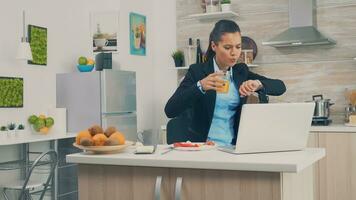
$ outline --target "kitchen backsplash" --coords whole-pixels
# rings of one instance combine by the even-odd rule
[[[256,41],[258,48],[258,54],[254,62],[260,65],[250,70],[270,77],[282,79],[287,84],[287,91],[283,96],[271,98],[271,102],[299,102],[312,100],[312,95],[319,94],[323,94],[324,98],[328,98],[336,104],[330,107],[331,118],[334,122],[339,123],[343,122],[346,103],[344,95],[345,88],[352,88],[356,89],[356,61],[351,59],[356,56],[356,25],[356,11],[356,0],[339,0],[335,1],[327,0],[317,0],[317,11],[318,29],[324,34],[329,36],[337,41],[336,46],[319,46],[276,48],[268,46],[262,46],[262,41],[265,41],[288,28],[288,0],[260,0],[256,1],[244,0],[232,0],[232,11],[239,13],[239,17],[234,19],[239,25],[242,31],[242,35],[248,36],[252,38]],[[178,48],[183,48],[187,43],[189,37],[201,39],[203,50],[205,51],[208,45],[208,36],[215,23],[218,19],[207,21],[202,21],[190,19],[184,19],[187,15],[201,13],[202,9],[200,6],[202,0],[176,0],[177,14],[177,44]],[[180,71],[179,76],[184,75]]]

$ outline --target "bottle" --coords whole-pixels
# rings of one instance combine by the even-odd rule
[[[186,66],[191,66],[189,65],[194,64],[196,57],[196,50],[194,46],[193,47],[193,42],[192,38],[189,38],[188,43],[188,45],[185,52],[186,64],[185,62]]]
[[[202,63],[203,54],[200,44],[200,39],[197,39],[197,49],[196,53],[197,51],[196,56],[196,63]]]

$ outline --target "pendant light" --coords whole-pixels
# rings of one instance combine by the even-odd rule
[[[21,38],[21,42],[18,49],[16,59],[25,60],[32,60],[32,54],[30,45],[26,36],[26,32],[25,15],[25,11],[23,11],[23,37]]]

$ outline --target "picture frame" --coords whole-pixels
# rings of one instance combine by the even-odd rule
[[[39,65],[46,66],[47,64],[47,28],[34,25],[28,25],[28,36],[32,54],[33,59],[32,60],[28,60],[28,64],[35,65]]]
[[[147,39],[146,22],[146,16],[136,13],[131,12],[129,15],[130,31],[129,29],[130,43],[130,54],[133,55],[145,56],[146,54],[146,43]]]
[[[118,49],[119,17],[119,11],[101,11],[99,12],[91,12],[90,14],[91,34],[92,52],[95,53],[105,52],[118,53]]]
[[[0,108],[19,108],[23,107],[23,102],[24,102],[23,98],[24,94],[24,79],[21,77],[0,77]]]

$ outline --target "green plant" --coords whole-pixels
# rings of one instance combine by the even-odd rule
[[[222,0],[221,3],[222,4],[231,4],[231,0]]]
[[[10,125],[9,123],[7,127],[8,129],[9,130],[15,130],[16,126],[16,124],[14,123],[10,123]]]
[[[28,61],[29,64],[44,65],[48,64],[47,63],[47,28],[40,27],[32,25],[29,25],[29,35],[30,45],[32,53],[33,58],[32,61]]]
[[[0,131],[7,131],[8,130],[6,126],[1,126],[0,129]]]
[[[20,130],[24,130],[25,128],[26,127],[22,124],[19,124],[18,128],[16,129]]]
[[[171,55],[174,60],[183,60],[184,59],[184,55],[183,51],[179,50],[176,51],[171,54],[173,55]]]
[[[23,80],[22,78],[10,77],[0,77],[0,107],[23,107]]]

